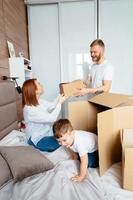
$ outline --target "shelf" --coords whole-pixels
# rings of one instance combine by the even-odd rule
[[[24,60],[24,64],[30,64],[31,62],[29,59],[22,57]]]
[[[25,80],[32,78],[32,73],[31,62],[29,59],[22,57],[12,57],[14,58],[9,58],[9,64],[10,76],[15,77],[19,77],[18,81],[18,85],[22,87],[23,84]],[[31,69],[29,69],[30,67]]]

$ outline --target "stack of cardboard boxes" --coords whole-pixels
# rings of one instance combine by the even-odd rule
[[[90,131],[98,134],[99,161],[100,177],[104,174],[106,170],[110,168],[112,164],[121,161],[122,155],[122,149],[120,133],[120,129],[133,129],[133,100],[131,96],[119,94],[107,93],[103,93],[94,97],[87,101],[83,101],[69,102],[68,105],[68,117],[72,124],[74,129]],[[123,183],[124,188],[129,190],[133,189],[133,148],[125,148],[124,151],[125,158],[124,161],[124,168]],[[130,187],[125,186],[130,179]],[[132,136],[132,142],[133,140],[133,130],[131,134]],[[132,174],[132,179],[129,178],[130,174]]]
[[[124,129],[121,131],[121,135],[122,151],[122,168],[123,184],[123,188],[129,190],[133,191],[133,129]]]

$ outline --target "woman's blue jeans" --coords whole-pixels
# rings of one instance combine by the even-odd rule
[[[35,145],[32,141],[31,138],[29,138],[28,143],[28,144],[33,146],[41,151],[44,151],[51,152],[55,150],[60,147],[59,143],[57,141],[54,136],[47,136],[43,138]]]

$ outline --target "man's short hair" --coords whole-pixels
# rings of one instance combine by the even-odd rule
[[[93,41],[90,45],[90,47],[92,47],[96,45],[98,45],[102,47],[103,49],[105,46],[104,42],[100,39],[97,39]]]

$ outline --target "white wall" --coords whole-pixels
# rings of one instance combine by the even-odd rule
[[[100,30],[101,38],[105,41],[106,45],[106,56],[113,64],[115,68],[115,74],[112,91],[113,90],[115,92],[129,94],[133,94],[133,40],[133,28],[132,24],[131,19],[133,19],[133,1],[131,0],[101,0],[100,22]]]

